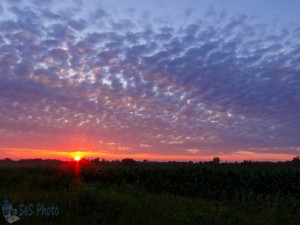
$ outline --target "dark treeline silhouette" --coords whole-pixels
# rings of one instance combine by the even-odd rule
[[[155,161],[151,161],[146,159],[142,161],[137,161],[133,159],[129,158],[125,158],[121,160],[116,159],[116,160],[109,161],[105,159],[96,158],[92,159],[87,159],[83,158],[82,160],[90,162],[94,165],[105,166],[150,166],[152,165],[164,167],[165,166],[175,166],[197,165],[216,166],[219,168],[228,168],[235,167],[235,168],[248,166],[259,167],[267,167],[274,168],[272,167],[283,168],[289,168],[293,167],[297,168],[300,164],[300,160],[299,156],[295,156],[292,160],[275,162],[265,161],[259,161],[245,160],[242,162],[221,162],[221,159],[219,157],[215,157],[210,161],[199,161],[195,162],[191,161],[165,161],[161,162]],[[54,167],[61,166],[67,162],[55,159],[40,159],[42,158],[27,159],[13,160],[9,158],[0,159],[0,167],[30,167],[43,166]]]
[[[12,160],[8,158],[4,158],[6,159],[0,160],[0,167],[35,167],[39,166],[56,167],[61,166],[64,162],[54,159],[42,159],[38,158],[34,159],[26,159],[16,160]]]

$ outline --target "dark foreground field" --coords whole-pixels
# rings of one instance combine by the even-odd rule
[[[271,225],[300,224],[300,168],[298,161],[282,163],[255,163],[247,162],[239,164],[213,163],[154,163],[148,162],[138,163],[130,161],[119,162],[98,162],[88,165],[80,163],[80,175],[73,172],[79,166],[75,163],[54,168],[42,166],[32,167],[13,167],[0,169],[0,201],[9,200],[17,210],[21,219],[13,224],[30,224],[59,225],[63,224],[90,225],[157,225],[217,225]],[[58,216],[37,214],[37,206],[43,205],[60,208]],[[9,224],[2,216],[0,224]]]

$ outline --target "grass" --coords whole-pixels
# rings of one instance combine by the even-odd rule
[[[67,224],[82,225],[86,224],[93,225],[185,225],[277,225],[296,225],[300,220],[300,212],[292,208],[287,208],[279,198],[272,196],[260,200],[234,201],[209,200],[198,197],[187,197],[166,193],[159,193],[149,192],[146,188],[136,184],[130,184],[123,182],[116,184],[105,185],[99,181],[88,182],[80,178],[75,178],[70,174],[51,169],[42,168],[28,169],[1,169],[0,174],[0,200],[8,199],[13,203],[13,207],[18,209],[18,205],[22,203],[26,205],[32,204],[35,207],[37,203],[53,204],[59,207],[60,212],[58,217],[37,216],[34,214],[30,217],[23,217],[15,224],[37,224],[50,225]],[[8,224],[3,217],[0,220],[0,224]]]

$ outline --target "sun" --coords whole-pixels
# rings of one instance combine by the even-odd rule
[[[81,160],[81,157],[77,155],[77,156],[74,157],[74,160],[78,162],[79,161]]]

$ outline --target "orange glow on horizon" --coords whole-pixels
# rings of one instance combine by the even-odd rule
[[[156,153],[150,154],[145,154],[141,153],[137,154],[121,154],[114,152],[102,152],[94,150],[92,151],[85,151],[69,152],[65,151],[45,150],[19,149],[7,148],[3,150],[1,157],[2,159],[6,158],[10,158],[15,160],[24,159],[32,159],[36,158],[47,159],[56,159],[64,161],[80,161],[84,158],[92,159],[97,157],[101,159],[112,160],[127,158],[131,158],[135,160],[143,160],[145,159],[151,161],[211,161],[214,157],[218,156],[222,162],[228,161],[229,162],[239,162],[244,160],[261,161],[284,161],[291,160],[297,155],[293,154],[264,153],[259,153],[244,151],[238,151],[233,153],[223,154],[219,154],[217,153],[213,155],[212,154],[206,155],[196,154],[172,155],[168,155]]]

